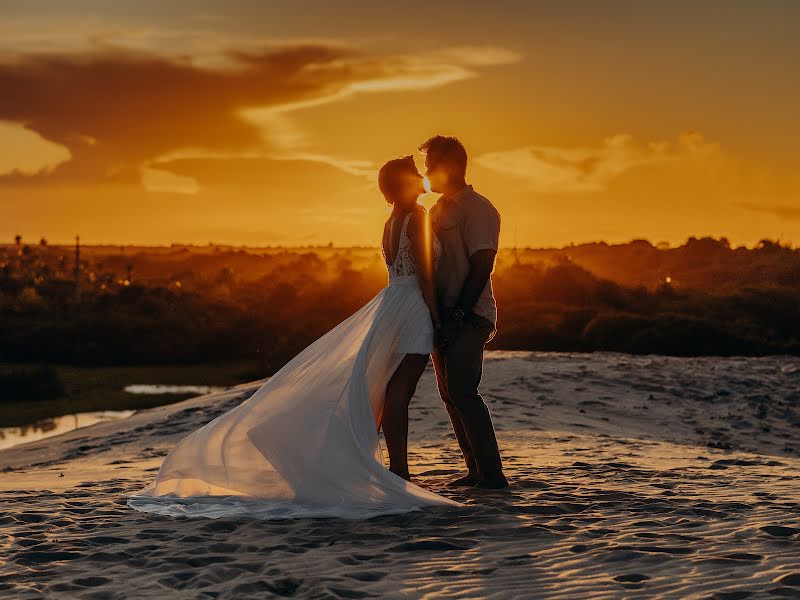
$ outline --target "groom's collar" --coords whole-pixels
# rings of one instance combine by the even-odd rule
[[[439,199],[441,201],[445,203],[457,202],[459,200],[467,193],[473,191],[473,186],[469,184],[460,190],[452,194],[448,195],[443,194]]]

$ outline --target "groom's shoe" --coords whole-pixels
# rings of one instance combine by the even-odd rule
[[[502,472],[498,471],[498,472],[487,474],[480,478],[475,485],[471,486],[474,488],[481,489],[502,489],[510,486],[506,478]]]
[[[468,474],[451,481],[446,484],[447,487],[473,487],[480,479],[477,473],[468,473]]]

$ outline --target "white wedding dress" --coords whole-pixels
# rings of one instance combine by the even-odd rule
[[[127,500],[133,509],[170,515],[225,516],[247,515],[263,518],[335,517],[358,518],[416,510],[423,506],[462,505],[404,480],[386,469],[378,434],[387,383],[406,353],[430,354],[433,347],[433,329],[430,314],[419,287],[411,244],[406,232],[409,215],[403,220],[397,257],[388,267],[388,285],[359,310],[303,350],[276,373],[246,401],[182,439],[166,457],[153,483]],[[434,262],[438,261],[442,246],[433,235]]]

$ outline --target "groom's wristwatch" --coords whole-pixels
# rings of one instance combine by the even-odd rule
[[[453,319],[460,323],[464,321],[465,315],[465,311],[459,306],[457,306],[452,309],[451,315]]]

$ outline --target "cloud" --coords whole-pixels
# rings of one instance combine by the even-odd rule
[[[143,164],[141,170],[143,186],[149,191],[163,191],[187,194],[194,194],[200,191],[200,179],[210,182],[212,178],[211,173],[219,173],[219,169],[213,167],[214,163],[228,170],[222,172],[221,178],[234,177],[239,184],[245,185],[255,179],[262,184],[275,183],[273,168],[284,168],[288,165],[304,165],[315,168],[320,167],[325,170],[332,168],[375,185],[375,166],[371,161],[355,160],[332,156],[305,152],[275,153],[257,151],[229,152],[210,151],[199,148],[186,148],[175,151],[171,151]],[[255,178],[248,168],[242,170],[236,164],[237,160],[242,165],[259,165],[260,170]],[[200,169],[186,171],[184,165],[206,165]],[[232,169],[237,171],[235,178]],[[247,175],[246,179],[241,178],[243,174]]]
[[[447,48],[435,51],[429,57],[434,60],[451,61],[461,64],[472,66],[493,66],[506,65],[520,62],[523,58],[521,54],[512,50],[505,48],[493,46],[462,46]]]
[[[791,220],[800,219],[800,206],[797,204],[792,205],[774,204],[759,204],[755,202],[735,202],[734,205],[748,210],[770,214],[781,219]]]
[[[195,21],[196,26],[171,26],[167,28],[144,24],[131,25],[93,15],[55,18],[34,16],[7,18],[0,22],[0,53],[6,56],[24,57],[35,54],[100,54],[119,51],[152,54],[175,60],[188,61],[197,67],[233,67],[236,63],[227,52],[233,48],[244,51],[254,51],[291,46],[345,46],[341,40],[321,37],[311,37],[283,39],[248,35],[240,32],[233,34],[218,28],[207,28],[225,17],[195,14],[181,16],[183,23]]]
[[[144,188],[149,191],[160,192],[167,192],[185,194],[195,194],[201,189],[198,183],[194,178],[177,175],[167,170],[151,167],[153,166],[145,165],[141,169],[141,181]]]
[[[67,53],[49,52],[16,53],[0,62],[0,119],[17,123],[51,143],[63,146],[72,158],[33,178],[37,181],[81,180],[138,183],[144,179],[145,185],[189,190],[188,182],[167,181],[152,174],[152,163],[169,152],[186,148],[207,149],[230,155],[246,151],[263,153],[304,147],[306,138],[285,115],[305,107],[340,100],[359,93],[425,89],[477,76],[473,68],[516,60],[518,56],[499,49],[455,49],[416,55],[373,55],[338,43],[264,44],[258,49],[251,41],[238,48],[220,49],[202,46],[202,64],[191,54],[170,51],[169,55],[110,45],[115,36],[108,34],[94,40],[93,50]],[[21,183],[32,178],[19,172],[0,177],[0,183]],[[152,39],[153,32],[133,39]],[[221,58],[211,66],[210,56]],[[208,44],[208,36],[197,39]]]
[[[372,173],[370,165],[356,161],[341,161],[331,157],[313,155],[271,156],[254,153],[241,153],[231,156],[220,153],[188,154],[175,153],[171,157],[148,164],[148,170],[168,173],[183,181],[196,181],[212,190],[235,190],[250,197],[248,190],[257,190],[258,195],[266,193],[277,198],[290,198],[298,195],[305,196],[310,204],[326,204],[337,190],[350,190],[368,185],[366,173]],[[327,194],[318,194],[327,188]]]
[[[525,180],[531,189],[540,193],[597,192],[605,190],[610,182],[626,172],[639,166],[673,162],[682,160],[715,159],[719,156],[719,144],[706,141],[701,134],[695,131],[688,131],[679,135],[675,141],[657,141],[639,145],[630,134],[618,134],[605,138],[602,145],[595,147],[568,147],[533,145],[509,150],[485,153],[475,159],[478,164],[500,174]]]
[[[243,109],[240,114],[249,121],[260,124],[274,141],[292,147],[307,145],[305,135],[285,116],[290,112],[346,99],[360,93],[421,90],[434,88],[479,76],[473,67],[484,67],[515,63],[523,58],[520,54],[503,48],[490,46],[460,47],[440,49],[420,54],[403,54],[375,57],[362,57],[358,60],[336,61],[336,68],[340,68],[342,77],[347,76],[348,81],[330,94],[287,102],[278,105]]]
[[[16,123],[5,123],[0,121],[0,138],[4,142],[0,146],[0,174],[11,173],[21,176],[50,171],[57,166],[70,159],[70,153],[64,146],[50,142],[33,132]]]

